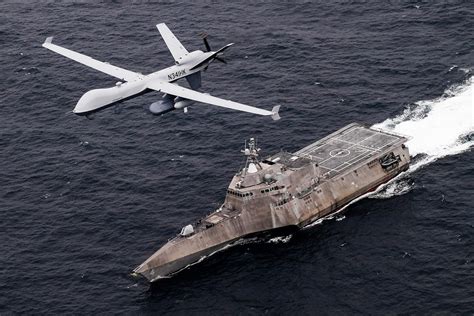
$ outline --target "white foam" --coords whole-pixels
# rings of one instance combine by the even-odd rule
[[[449,89],[445,92],[445,96],[434,100],[417,102],[414,107],[408,108],[400,115],[394,118],[385,120],[384,122],[374,125],[374,127],[391,131],[407,135],[413,138],[406,143],[412,156],[423,154],[438,158],[462,152],[468,149],[474,144],[474,140],[464,141],[460,138],[470,133],[474,132],[474,112],[473,97],[474,77],[471,77],[465,85]]]
[[[382,199],[405,194],[411,191],[411,190],[414,186],[414,183],[405,178],[401,178],[389,183],[385,186],[375,192],[369,197],[372,198]]]
[[[291,233],[290,235],[284,236],[280,236],[272,238],[267,241],[267,243],[272,243],[277,244],[282,243],[286,243],[290,241],[292,237]]]
[[[443,157],[457,154],[467,151],[474,145],[474,138],[472,134],[474,130],[474,102],[473,97],[474,77],[470,77],[463,85],[452,87],[445,91],[443,96],[434,100],[420,101],[404,110],[402,114],[384,121],[372,127],[406,135],[412,138],[406,143],[414,159],[407,173],[412,172]],[[384,198],[409,192],[413,185],[401,179],[390,183],[372,197],[379,198]]]

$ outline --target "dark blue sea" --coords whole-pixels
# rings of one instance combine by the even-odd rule
[[[473,78],[474,46],[474,6],[472,1],[207,1],[185,2],[163,1],[6,1],[0,5],[0,314],[179,314],[304,315],[399,314],[472,315],[474,311],[474,140]],[[150,286],[144,279],[132,276],[131,271],[188,224],[216,209],[223,201],[228,183],[245,161],[240,152],[247,138],[256,136],[264,156],[282,150],[295,151],[354,121],[407,135],[414,163],[408,172],[370,196],[350,205],[336,218],[280,238],[250,240],[216,254],[177,275]],[[112,87],[117,80],[40,47],[47,36],[54,36],[55,43],[120,67],[147,74],[171,65],[174,61],[154,25],[165,22],[189,51],[205,48],[198,34],[206,31],[213,49],[234,41],[235,45],[224,54],[228,64],[213,63],[203,75],[203,90],[214,95],[267,109],[281,103],[281,121],[202,104],[191,106],[187,114],[177,110],[158,117],[149,113],[147,107],[161,97],[158,93],[146,94],[100,112],[90,119],[70,113],[81,96],[90,89]]]

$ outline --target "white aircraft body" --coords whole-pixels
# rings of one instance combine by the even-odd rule
[[[162,114],[181,107],[187,113],[187,107],[195,101],[265,116],[270,116],[274,121],[280,118],[278,113],[280,106],[276,106],[270,111],[216,97],[196,91],[201,87],[201,71],[206,69],[214,60],[225,62],[221,57],[223,51],[230,47],[233,43],[227,45],[216,51],[212,51],[205,37],[203,39],[208,52],[199,50],[188,52],[165,24],[161,23],[157,27],[175,61],[175,65],[147,75],[131,71],[99,61],[87,56],[59,46],[52,43],[52,36],[46,39],[42,46],[48,49],[99,71],[120,79],[113,88],[95,89],[87,92],[82,96],[73,110],[75,114],[86,115],[100,110],[125,100],[150,91],[157,91],[163,93],[162,99],[150,105],[149,109],[154,114]],[[185,88],[174,83],[176,81],[186,77],[191,89]]]

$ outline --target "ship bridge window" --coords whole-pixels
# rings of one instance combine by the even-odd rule
[[[228,189],[227,192],[228,194],[238,197],[246,197],[253,196],[253,193],[251,192],[247,192],[243,193]]]
[[[267,193],[278,190],[285,188],[285,186],[275,186],[273,187],[261,190],[261,192],[262,194]]]

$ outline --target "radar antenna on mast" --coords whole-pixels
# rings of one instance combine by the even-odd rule
[[[262,169],[262,168],[258,159],[260,148],[257,147],[257,143],[255,138],[250,138],[248,144],[245,141],[245,146],[244,150],[240,151],[246,156],[246,161],[245,166],[242,172],[242,178],[244,178],[247,173],[255,173]]]

